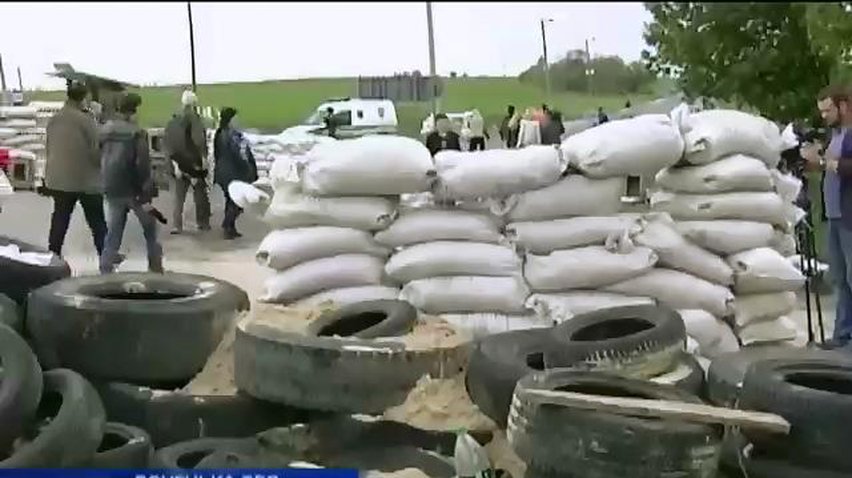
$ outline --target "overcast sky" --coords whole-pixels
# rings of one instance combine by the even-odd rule
[[[377,3],[193,3],[198,81],[202,83],[233,81],[388,74],[414,70],[429,71],[425,2]],[[191,77],[186,4],[182,2],[156,3],[36,3],[0,2],[0,46],[7,82],[17,86],[16,68],[21,67],[25,88],[62,86],[63,82],[45,76],[55,62],[69,62],[77,69],[139,84],[189,83]],[[640,3],[433,3],[438,73],[447,75],[451,70],[476,75],[517,75],[541,56],[540,18],[555,19],[546,27],[550,60],[561,58],[568,50],[582,48],[585,39],[593,37],[592,55],[616,54],[627,60],[637,60],[644,46],[642,38],[643,24],[651,18]]]

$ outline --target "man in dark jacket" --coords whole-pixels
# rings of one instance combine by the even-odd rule
[[[558,111],[547,110],[548,121],[541,127],[541,144],[550,145],[559,145],[561,142],[561,136],[564,134],[565,130],[561,115]]]
[[[440,113],[436,115],[436,130],[429,134],[426,139],[426,147],[434,157],[439,152],[445,150],[452,150],[461,151],[460,138],[458,134],[453,131],[451,123],[446,114]]]
[[[519,129],[519,120],[516,116],[516,109],[514,105],[509,105],[507,109],[507,114],[501,122],[500,131],[501,139],[507,148],[514,148],[517,144]]]
[[[151,203],[155,190],[149,154],[147,133],[137,125],[136,118],[137,109],[141,104],[141,99],[138,95],[131,93],[125,95],[121,100],[118,111],[118,117],[107,122],[101,130],[101,155],[103,183],[108,213],[108,230],[106,238],[104,252],[101,258],[100,271],[105,274],[114,272],[116,259],[121,244],[129,210],[133,211],[141,225],[146,242],[149,272],[163,272],[163,251],[158,239],[158,226],[153,214],[157,214]]]
[[[236,129],[235,120],[237,110],[227,106],[220,112],[220,122],[214,136],[214,182],[222,188],[225,199],[225,210],[222,225],[225,239],[231,240],[242,236],[236,231],[236,221],[242,210],[232,199],[229,194],[228,185],[233,181],[253,182],[257,180],[257,169],[255,160],[251,151],[240,132]]]
[[[179,134],[166,133],[168,137],[176,137],[174,141],[166,141],[172,146],[167,145],[169,157],[176,167],[174,172],[175,182],[173,225],[172,234],[179,234],[183,232],[183,212],[188,190],[192,187],[196,211],[196,224],[199,230],[204,231],[210,230],[210,219],[211,215],[207,183],[207,138],[203,122],[196,110],[197,106],[197,97],[192,91],[185,91],[181,99],[183,107],[182,111],[173,117],[174,123],[170,122],[167,131],[174,124]]]

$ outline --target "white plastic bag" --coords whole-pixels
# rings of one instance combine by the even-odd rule
[[[682,157],[684,149],[684,142],[678,129],[667,115],[644,115],[629,119],[611,121],[568,137],[562,142],[561,149],[566,159],[586,175],[595,178],[633,175],[638,176],[653,174],[662,169],[676,164]]]
[[[257,215],[261,215],[265,212],[269,205],[271,200],[269,194],[250,184],[239,181],[232,181],[228,186],[228,192],[233,202],[248,212]]]
[[[717,317],[725,317],[731,313],[734,296],[728,288],[685,273],[668,269],[656,268],[641,276],[608,286],[602,290],[633,296],[641,296],[650,297],[674,309],[700,309],[705,310]]]
[[[735,220],[709,220],[707,221],[682,221],[676,222],[676,228],[685,238],[699,246],[724,256],[768,245],[784,234],[777,230],[770,224],[758,222]]]
[[[382,285],[384,274],[384,261],[372,256],[357,254],[343,254],[304,262],[286,270],[279,272],[265,282],[266,293],[260,300],[264,302],[286,304],[326,290],[349,287],[376,285]]]
[[[455,328],[466,332],[476,339],[499,333],[537,328],[548,328],[554,326],[553,322],[541,318],[534,314],[510,315],[495,313],[475,313],[473,314],[443,314],[439,316]]]
[[[278,188],[264,217],[265,222],[274,228],[286,228],[316,226],[339,226],[372,231],[384,229],[391,223],[395,214],[395,206],[389,199],[377,197],[355,197],[323,198],[306,196],[299,193],[297,184],[291,184]]]
[[[765,162],[768,167],[773,168],[777,166],[783,146],[781,132],[776,124],[762,117],[734,110],[716,109],[690,114],[687,120],[687,131],[684,136],[685,140],[685,159],[688,163],[697,165],[710,163],[724,157],[734,154],[744,154],[758,158]]]
[[[399,299],[407,301],[418,309],[431,314],[493,312],[509,314],[526,313],[524,303],[530,292],[521,277],[500,277],[457,276],[424,279],[413,281],[403,286]]]
[[[655,266],[658,256],[650,249],[643,247],[636,247],[626,251],[611,251],[603,246],[588,246],[572,249],[555,251],[547,255],[538,255],[528,254],[524,266],[524,276],[532,290],[538,292],[584,289],[594,289],[641,275]]]
[[[681,167],[670,167],[659,172],[656,177],[656,185],[669,191],[702,194],[738,191],[770,191],[773,187],[773,176],[763,161],[744,155],[736,154],[706,165]]]
[[[786,315],[773,320],[756,322],[740,329],[738,334],[744,346],[748,346],[753,344],[768,343],[791,341],[796,339],[798,335],[798,328]]]
[[[512,276],[521,273],[521,260],[511,247],[484,243],[449,241],[438,241],[414,245],[397,252],[388,260],[385,270],[390,277],[401,283],[433,277],[448,276]]]
[[[797,298],[795,292],[777,292],[775,293],[753,294],[740,295],[736,296],[734,304],[734,314],[735,322],[738,327],[744,327],[752,323],[762,321],[771,320],[790,313],[796,308],[797,302]]]
[[[803,186],[802,181],[791,174],[783,174],[777,170],[772,170],[771,172],[775,189],[784,202],[789,203],[794,203],[798,197]]]
[[[735,274],[735,284],[734,289],[737,294],[749,294],[790,291],[794,291],[804,286],[805,278],[801,272],[775,250],[767,247],[761,247],[732,255],[727,259]]]
[[[255,255],[257,262],[262,265],[277,270],[283,270],[300,263],[315,259],[343,254],[365,254],[385,259],[390,255],[390,249],[377,244],[370,233],[358,229],[324,226],[297,228],[272,231],[262,241]]]
[[[428,208],[422,209],[406,210],[385,230],[378,232],[375,237],[376,241],[382,244],[394,247],[407,246],[419,243],[443,240],[458,241],[471,241],[487,243],[499,243],[504,239],[499,230],[499,221],[490,214],[464,211]]]
[[[603,216],[616,214],[621,208],[621,198],[626,190],[626,178],[611,178],[600,180],[589,179],[583,176],[574,174],[566,177],[555,184],[544,188],[512,196],[502,201],[495,201],[492,210],[495,214],[501,215],[506,214],[509,222],[546,220],[578,216]]]
[[[708,357],[713,358],[719,355],[739,350],[739,345],[729,326],[705,310],[686,309],[678,311],[682,318],[686,329],[687,335],[698,343],[698,353]]]
[[[556,323],[560,323],[570,319],[577,315],[602,309],[625,306],[640,305],[655,305],[655,300],[645,297],[627,296],[619,294],[595,291],[579,290],[552,294],[544,294],[534,293],[527,299],[526,306],[535,311],[538,315]]]
[[[709,195],[678,194],[665,191],[658,191],[651,195],[650,202],[652,210],[659,212],[668,212],[674,219],[685,220],[703,220],[734,219],[769,223],[783,227],[789,227],[789,216],[785,204],[779,195],[773,192],[737,192]]]
[[[407,137],[386,135],[373,135],[350,140],[344,140],[316,145],[307,154],[308,160],[301,174],[303,190],[309,194],[328,196],[362,196],[393,195],[405,193],[414,193],[429,190],[435,177],[434,165],[429,151],[421,142]]]
[[[558,181],[565,167],[560,158],[558,150],[551,146],[530,146],[522,149],[499,149],[473,152],[441,151],[435,157],[435,163],[438,173],[439,180],[436,186],[436,194],[443,198],[452,199],[465,199],[493,197],[501,197],[549,186]]]
[[[365,301],[380,300],[394,300],[398,298],[400,289],[386,286],[358,286],[333,289],[321,292],[310,296],[291,304],[295,308],[310,308],[318,306],[322,304],[330,304],[336,307],[340,307],[351,304]]]
[[[675,229],[675,225],[670,216],[664,213],[649,213],[636,220],[636,228],[630,231],[630,237],[638,245],[646,247],[652,250],[657,254],[660,264],[667,267],[689,273],[697,277],[719,284],[728,286],[733,284],[733,272],[730,266],[720,257],[688,241]]]
[[[615,216],[600,216],[578,217],[545,221],[517,222],[508,224],[505,229],[507,239],[518,245],[525,252],[536,254],[546,254],[559,249],[568,249],[591,245],[603,245],[609,236],[620,233],[632,226],[638,214],[626,214]]]

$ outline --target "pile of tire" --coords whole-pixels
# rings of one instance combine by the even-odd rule
[[[30,244],[5,236],[0,236],[0,248],[7,250],[13,254],[0,254],[0,293],[13,300],[18,304],[23,306],[29,293],[34,290],[49,283],[71,276],[71,270],[67,262],[55,255],[37,246]],[[46,264],[39,261],[22,260],[20,255],[33,253],[40,255],[50,255],[49,259]]]

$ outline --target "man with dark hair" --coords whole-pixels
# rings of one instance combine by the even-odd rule
[[[255,159],[241,132],[237,129],[236,120],[237,110],[231,107],[224,107],[220,114],[220,122],[214,136],[214,182],[222,188],[226,202],[222,225],[225,239],[232,240],[242,236],[236,229],[236,221],[242,210],[232,199],[229,192],[229,184],[234,181],[253,182],[258,179],[257,168]]]
[[[100,179],[100,161],[98,149],[98,132],[96,123],[92,116],[85,112],[83,104],[88,91],[83,83],[72,81],[68,83],[66,104],[49,121],[46,128],[46,162],[45,166],[44,191],[53,198],[54,204],[49,235],[49,250],[61,256],[65,238],[76,203],[80,202],[98,254],[102,255],[107,229],[104,216],[102,189]]]
[[[113,272],[121,243],[129,211],[133,211],[141,226],[146,243],[149,271],[163,273],[163,251],[158,239],[158,227],[155,217],[158,213],[151,204],[155,191],[146,131],[138,126],[136,116],[138,108],[141,104],[141,98],[132,92],[124,96],[119,105],[117,117],[107,122],[101,132],[101,156],[104,188],[108,213],[108,231],[106,237],[104,252],[101,258],[100,271],[105,274]]]
[[[426,146],[433,157],[439,152],[445,150],[452,150],[461,151],[460,139],[459,135],[452,130],[452,125],[446,114],[440,113],[436,115],[436,130],[429,134],[426,139]]]
[[[597,117],[598,125],[604,124],[610,120],[604,111],[603,107],[598,107]]]
[[[337,126],[336,121],[334,117],[334,109],[331,107],[327,107],[325,116],[323,119],[326,131],[329,137],[336,138],[336,134]]]

